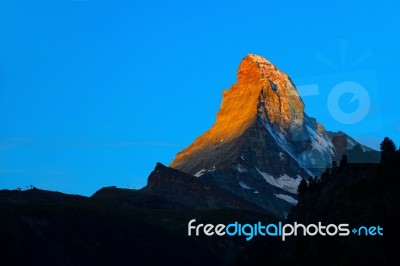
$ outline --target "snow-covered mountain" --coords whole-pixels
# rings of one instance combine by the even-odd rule
[[[225,189],[251,203],[282,217],[286,215],[290,209],[297,201],[297,188],[301,180],[317,176],[323,171],[330,166],[333,160],[339,161],[346,151],[358,143],[343,133],[328,132],[316,119],[308,116],[304,112],[304,104],[289,76],[284,73],[263,57],[251,53],[243,59],[239,67],[237,82],[230,89],[223,92],[223,100],[214,125],[209,130],[199,137],[188,147],[178,154],[170,166],[192,176]]]

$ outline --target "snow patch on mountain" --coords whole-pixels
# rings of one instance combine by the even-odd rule
[[[296,205],[298,202],[298,200],[297,200],[292,197],[288,195],[282,194],[274,194],[276,197],[286,201],[291,204]]]
[[[236,168],[239,173],[243,173],[247,172],[247,169],[245,168],[240,164],[239,163],[236,167]]]
[[[257,168],[256,169],[261,176],[266,180],[266,182],[274,186],[282,189],[288,192],[290,192],[294,194],[297,194],[297,189],[302,179],[298,174],[296,179],[295,179],[291,177],[286,174],[283,175],[278,178],[273,177],[273,176],[261,171]]]
[[[194,175],[195,177],[199,177],[203,175],[206,171],[206,169],[202,169],[195,174]]]
[[[308,170],[304,163],[305,162],[304,158],[298,158],[298,157],[291,148],[284,135],[280,132],[275,132],[270,125],[264,122],[260,116],[259,120],[276,142],[281,149],[283,150],[298,163],[300,167],[304,169],[310,176],[314,176],[312,172]]]
[[[300,183],[302,179],[301,177],[298,177],[295,179],[291,177],[286,174],[284,174],[277,179],[280,184],[281,184],[283,189],[286,191],[296,194],[297,194],[297,190]]]
[[[309,133],[310,134],[311,144],[313,148],[321,152],[326,152],[332,155],[334,154],[333,145],[331,141],[322,137],[321,135],[317,134],[317,132],[310,127],[308,126],[306,126],[307,130]]]
[[[305,150],[297,156],[302,165],[308,168],[317,168],[324,169],[328,167],[332,161],[334,154],[334,146],[332,142],[328,137],[318,133],[310,126],[306,125],[306,129],[309,135],[310,142],[312,149]]]
[[[266,180],[266,182],[274,186],[279,187],[281,186],[279,184],[273,176],[268,174],[264,172],[261,172],[256,166],[256,169],[261,176]]]
[[[239,184],[241,188],[246,189],[253,189],[244,183],[240,181],[239,180]]]
[[[199,177],[203,175],[204,173],[209,172],[214,172],[216,169],[215,164],[212,169],[206,170],[208,169],[202,169],[193,175],[196,177]]]

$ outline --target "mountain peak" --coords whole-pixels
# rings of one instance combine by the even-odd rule
[[[232,86],[231,91],[239,89],[241,90],[250,91],[252,99],[256,99],[257,116],[260,116],[272,123],[286,129],[302,124],[304,119],[304,105],[294,85],[288,76],[264,57],[253,54],[248,54],[241,62],[238,69],[237,85]],[[245,106],[249,106],[254,101],[249,101]]]
[[[212,128],[200,137],[191,145],[186,149],[177,155],[171,166],[178,167],[194,154],[200,152],[211,151],[223,144],[231,142],[239,137],[259,119],[289,131],[291,127],[301,126],[304,119],[304,105],[289,77],[284,73],[278,69],[264,57],[252,54],[248,54],[241,62],[238,69],[238,80],[230,89],[223,92],[223,98],[220,110],[218,111],[216,121]],[[182,169],[187,171],[190,169]]]
[[[316,119],[306,115],[304,111],[304,104],[290,78],[262,56],[249,54],[241,62],[238,69],[237,83],[232,85],[230,89],[224,91],[221,107],[217,114],[216,122],[209,130],[195,140],[192,144],[177,155],[170,166],[189,175],[194,179],[204,180],[232,192],[250,202],[272,212],[281,217],[285,217],[291,206],[297,202],[297,188],[302,179],[309,179],[322,173],[335,160],[340,160],[345,153],[357,143],[348,136],[327,132],[324,128]]]
[[[277,68],[269,61],[265,58],[261,56],[253,54],[248,54],[242,61],[239,67],[238,72],[238,83],[243,83],[254,80],[266,78],[268,74],[272,72],[277,71]]]

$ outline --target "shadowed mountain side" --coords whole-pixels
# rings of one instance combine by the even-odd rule
[[[217,143],[207,146],[193,154],[191,161],[181,166],[183,172],[195,174],[202,170],[211,170],[215,169],[224,170],[240,164],[246,165],[245,169],[255,168],[262,169],[268,169],[268,173],[275,176],[285,173],[291,176],[301,175],[308,178],[309,174],[305,169],[299,167],[298,161],[294,158],[286,155],[284,160],[279,154],[283,152],[282,148],[277,145],[273,135],[267,131],[261,121],[257,120],[243,132],[243,133],[234,140],[226,140],[221,143]],[[303,145],[307,145],[306,141]],[[258,173],[257,175],[261,177]]]
[[[125,265],[130,263],[141,264],[159,264],[167,261],[178,264],[184,262],[189,264],[204,265],[204,263],[216,263],[220,260],[200,245],[188,238],[183,234],[175,234],[157,223],[157,215],[150,215],[144,216],[139,213],[118,208],[110,208],[99,203],[92,202],[89,198],[33,189],[28,191],[0,191],[0,247],[2,255],[0,257],[0,265]],[[157,250],[157,257],[153,252]]]
[[[265,212],[262,208],[249,202],[238,196],[202,178],[198,178],[184,173],[178,170],[165,166],[160,163],[157,163],[156,167],[149,177],[147,186],[140,191],[161,197],[171,202],[176,202],[192,209],[240,209]]]
[[[188,209],[184,204],[177,202],[169,201],[165,198],[161,196],[155,195],[138,190],[115,188],[117,187],[106,187],[99,190],[90,197],[95,202],[103,204],[108,204],[111,206],[118,206],[130,208],[163,209]]]
[[[266,257],[270,265],[308,265],[312,262],[321,265],[346,265],[373,264],[396,265],[400,258],[397,249],[400,237],[398,231],[400,198],[397,192],[400,182],[398,175],[400,164],[400,153],[393,150],[382,154],[381,164],[350,164],[344,157],[339,164],[323,173],[320,179],[311,180],[298,196],[299,204],[293,208],[287,223],[299,222],[304,224],[322,222],[326,224],[350,223],[351,227],[379,225],[384,229],[384,237],[372,236],[324,237],[290,237],[284,242],[278,237],[258,237],[246,242],[245,237],[187,236],[187,225],[190,220],[196,219],[196,224],[229,224],[234,222],[254,224],[260,222],[264,224],[277,223],[279,219],[267,213],[246,210],[258,207],[238,199],[234,195],[216,184],[208,193],[201,192],[209,182],[229,182],[218,170],[206,173],[199,178],[191,176],[159,164],[149,178],[149,188],[140,191],[110,187],[100,189],[91,198],[35,189],[20,191],[0,190],[0,265],[126,265],[132,263],[142,265],[264,265]],[[351,152],[362,157],[376,157],[376,152],[356,148]],[[214,199],[218,195],[227,200],[224,206],[234,207],[227,209],[216,208],[222,202]],[[206,209],[189,207],[192,204],[202,204]],[[185,202],[189,193],[193,194],[194,201]],[[253,189],[247,187],[241,191],[255,194]],[[239,210],[237,205],[247,209]],[[199,198],[200,193],[207,195]],[[178,195],[171,197],[171,193]]]
[[[257,239],[246,252],[248,260],[242,256],[240,264],[251,265],[262,265],[266,250],[275,255],[270,260],[271,264],[293,265],[398,265],[400,260],[399,248],[400,244],[400,234],[398,227],[400,220],[400,196],[398,192],[400,185],[400,152],[382,152],[382,163],[349,163],[344,157],[339,166],[334,167],[323,173],[320,180],[314,180],[304,187],[299,196],[299,202],[292,210],[286,222],[291,224],[295,222],[307,225],[320,222],[324,225],[333,224],[349,224],[349,230],[363,226],[368,228],[372,226],[380,226],[383,230],[383,236],[373,233],[368,236],[363,233],[359,235],[352,232],[347,237],[339,236],[306,236],[290,237],[285,242],[279,241],[272,242],[265,239]],[[352,151],[354,156],[363,158],[368,157],[376,159],[376,151]]]
[[[189,209],[169,202],[144,192],[108,187],[98,191],[90,198],[35,189],[24,191],[16,191],[0,190],[0,265],[38,265],[42,266],[73,265],[216,265],[232,264],[249,244],[244,238],[226,237],[187,237],[187,222],[194,218],[199,223],[228,224],[236,221],[252,223],[260,221],[277,221],[274,217],[262,213],[236,209],[198,210]]]

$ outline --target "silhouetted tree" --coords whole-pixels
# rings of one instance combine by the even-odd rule
[[[347,155],[343,155],[341,160],[340,163],[340,168],[342,168],[342,169],[346,167],[348,163],[348,157]]]
[[[332,168],[331,172],[334,173],[338,170],[338,166],[337,161],[333,161],[332,164]]]
[[[308,190],[308,185],[306,180],[304,179],[302,179],[298,187],[298,192],[299,196],[301,196],[305,194]]]
[[[330,174],[330,168],[327,168],[325,172],[322,173],[320,177],[320,181],[325,181],[329,178]],[[316,181],[315,183],[317,183]]]
[[[383,153],[392,153],[396,151],[396,146],[393,141],[389,137],[385,137],[381,144],[380,143],[380,148]]]

